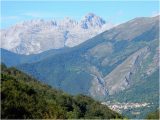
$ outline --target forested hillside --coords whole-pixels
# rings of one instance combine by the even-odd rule
[[[47,85],[43,84],[39,82],[35,79],[29,76],[14,68],[8,68],[4,65],[1,65],[1,118],[21,119],[25,118],[26,120],[27,118],[34,119],[44,119],[48,118],[57,119],[78,118],[88,118],[92,119],[97,118],[103,119],[118,118],[122,118],[122,116],[115,112],[109,109],[107,106],[103,105],[102,106],[100,102],[95,101],[91,98],[83,95],[72,96],[58,90],[56,90]]]
[[[160,115],[160,111],[159,110],[155,110],[157,111],[152,112],[147,115],[146,119],[157,119],[158,120]]]

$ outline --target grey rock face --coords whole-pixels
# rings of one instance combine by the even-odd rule
[[[108,92],[105,86],[105,81],[104,81],[102,73],[99,71],[98,70],[95,66],[93,66],[89,68],[90,74],[91,72],[91,76],[93,76],[93,77],[90,90],[89,91],[90,95],[94,97],[99,96],[105,96],[109,93]]]
[[[80,21],[76,21],[69,18],[66,18],[62,20],[57,21],[55,20],[51,20],[47,21],[40,19],[41,20],[36,20],[26,21],[22,23],[17,24],[9,28],[0,31],[1,32],[0,36],[2,40],[1,44],[1,48],[2,48],[6,49],[15,53],[28,55],[31,54],[35,54],[43,52],[52,49],[59,49],[67,46],[68,47],[73,47],[91,38],[104,31],[113,27],[113,24],[109,24],[107,23],[101,18],[91,13],[87,15]]]
[[[144,48],[143,48],[139,50],[133,54],[128,57],[124,62],[121,63],[123,64],[118,65],[111,73],[104,77],[105,83],[106,86],[108,90],[110,95],[123,90],[129,86],[130,85],[131,77],[136,71],[140,65],[141,62],[145,56],[149,51],[150,50],[146,47]]]

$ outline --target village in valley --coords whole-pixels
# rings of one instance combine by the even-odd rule
[[[115,103],[108,101],[106,102],[102,102],[102,104],[107,105],[110,109],[115,111],[121,113],[125,110],[133,109],[145,107],[150,107],[150,104],[152,103],[136,103],[130,102],[126,103],[114,102]],[[132,113],[135,114],[140,114],[138,113]]]

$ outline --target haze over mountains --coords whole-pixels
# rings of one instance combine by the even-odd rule
[[[48,84],[58,89],[64,90],[66,92],[72,94],[83,94],[88,95],[96,99],[105,101],[106,100],[118,101],[125,102],[146,102],[150,104],[150,107],[143,110],[143,114],[145,114],[149,111],[158,108],[158,102],[159,95],[158,90],[159,86],[159,80],[158,76],[159,68],[158,61],[159,63],[159,16],[154,17],[142,17],[134,19],[105,31],[75,47],[67,48],[67,47],[55,50],[55,49],[33,55],[19,55],[3,49],[1,49],[2,53],[1,60],[9,66],[15,66],[19,69],[43,82]],[[84,23],[83,30],[87,29]],[[101,24],[94,25],[99,28]],[[139,118],[143,118],[140,115]],[[105,23],[101,21],[100,23]]]
[[[26,21],[21,23],[19,23],[9,28],[1,30],[1,38],[3,39],[0,47],[19,54],[27,54],[25,55],[40,53],[47,50],[53,49],[57,49],[65,47],[72,47],[77,45],[100,33],[105,30],[109,29],[115,25],[112,24],[107,22],[100,17],[92,13],[88,13],[87,15],[82,18],[82,20],[78,21],[71,19],[67,17],[65,19],[61,20],[50,20],[46,21],[42,19]]]

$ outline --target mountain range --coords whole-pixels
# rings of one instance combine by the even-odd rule
[[[44,52],[38,54],[30,55],[22,55],[18,54],[2,49],[1,50],[1,62],[2,62],[9,66],[14,66],[20,70],[34,77],[40,81],[48,84],[58,89],[64,90],[66,92],[74,95],[77,94],[83,94],[88,95],[96,99],[104,101],[111,100],[111,101],[132,102],[147,102],[151,104],[151,108],[145,108],[144,112],[144,116],[137,116],[140,118],[144,117],[147,112],[158,108],[158,102],[159,95],[158,91],[159,79],[157,76],[159,71],[159,45],[158,47],[159,39],[159,16],[154,17],[144,17],[136,18],[125,23],[116,26],[99,34],[96,36],[76,46],[72,47],[63,47],[60,49],[55,49]],[[83,26],[85,30],[88,27]]]
[[[71,19],[67,17],[62,20],[48,20],[48,21],[41,19],[27,21],[19,23],[11,27],[1,30],[1,37],[2,39],[1,44],[1,48],[2,48],[6,49],[15,53],[28,55],[31,54],[35,54],[43,52],[52,49],[57,49],[65,47],[72,47],[77,45],[85,41],[103,31],[109,29],[114,26],[112,23],[109,23],[104,20],[100,17],[92,13],[88,13],[87,15],[82,18],[82,20],[78,21]]]

